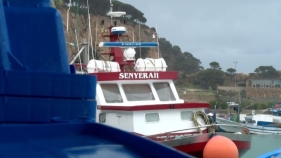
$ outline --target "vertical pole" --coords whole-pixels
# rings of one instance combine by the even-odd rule
[[[97,47],[96,49],[97,41],[97,28],[98,18],[97,16],[96,22],[96,26],[95,30],[96,28],[95,35],[95,41],[94,48],[95,46],[94,50],[95,48],[95,53],[98,53],[97,52]],[[98,54],[96,54],[96,55],[97,55]],[[93,56],[93,58],[94,58],[94,57]]]
[[[235,105],[236,103],[236,96],[237,98],[236,93],[236,71],[237,73],[236,68],[236,64],[239,62],[235,61],[233,62],[235,65],[235,69],[234,80],[235,94]],[[238,104],[236,108],[237,112],[237,122],[239,122],[239,106]]]
[[[139,24],[139,42],[141,42],[140,31],[140,21]],[[141,57],[141,47],[139,47],[140,53],[140,59]]]
[[[272,106],[273,106],[271,112],[272,110],[272,116],[273,114],[273,108],[275,108],[275,106],[274,95],[273,93],[273,97]],[[278,113],[277,114],[278,116]]]
[[[110,11],[111,13],[113,9],[113,5],[111,0],[110,1]],[[112,15],[110,21],[111,27],[113,25],[112,20]]]
[[[156,32],[157,44],[159,39],[158,37],[160,36],[158,36],[157,23],[156,24]],[[158,59],[159,57],[159,44],[157,48],[158,54]]]
[[[234,62],[233,62],[235,65],[235,72],[234,76],[235,82],[234,80],[235,93],[235,104],[236,102],[236,71],[237,73],[236,69],[236,65],[238,62],[236,61]]]

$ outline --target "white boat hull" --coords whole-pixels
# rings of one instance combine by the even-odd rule
[[[251,134],[276,134],[280,135],[281,133],[281,128],[275,127],[271,127],[259,126],[251,124],[244,124],[228,120],[220,118],[216,118],[217,125],[218,124],[223,124],[238,125],[236,126],[219,126],[220,129],[225,132],[235,133],[236,132],[243,132],[244,129],[245,131],[245,126],[248,129]],[[240,126],[242,127],[237,127]]]

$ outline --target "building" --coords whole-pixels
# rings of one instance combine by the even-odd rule
[[[246,83],[246,90],[245,88],[247,98],[258,98],[271,100],[274,99],[281,98],[281,79],[277,78],[250,78],[252,79],[248,79]]]

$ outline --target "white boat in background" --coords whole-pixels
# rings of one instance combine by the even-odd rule
[[[245,124],[233,121],[218,117],[216,117],[216,122],[218,125],[218,131],[222,132],[235,133],[248,133],[250,132],[246,125]],[[232,126],[221,126],[218,124],[227,124]]]
[[[276,134],[280,135],[281,133],[281,122],[280,124],[281,117],[279,116],[275,116],[268,114],[255,114],[257,115],[253,115],[251,123],[247,123],[247,126],[251,133],[256,134]]]
[[[219,126],[219,129],[224,132],[232,132],[230,133],[240,132],[241,130],[245,130],[244,131],[248,129],[250,134],[276,134],[280,135],[281,133],[281,124],[277,122],[279,121],[281,117],[267,114],[257,114],[252,116],[252,120],[250,120],[246,121],[245,118],[248,117],[244,114],[241,118],[241,115],[240,118],[241,122],[237,122],[222,118],[217,117],[215,121],[219,124],[224,124],[237,125],[233,127],[229,126],[222,127],[224,126]],[[246,123],[241,123],[244,122]],[[244,117],[244,121],[243,119]]]

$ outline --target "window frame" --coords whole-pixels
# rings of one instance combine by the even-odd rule
[[[160,114],[157,112],[148,112],[150,113],[145,113],[145,117],[144,115],[145,119],[145,122],[148,123],[155,123],[160,122]],[[149,115],[150,114],[157,114],[158,116],[158,120],[152,121],[148,121],[147,119],[147,115]]]

